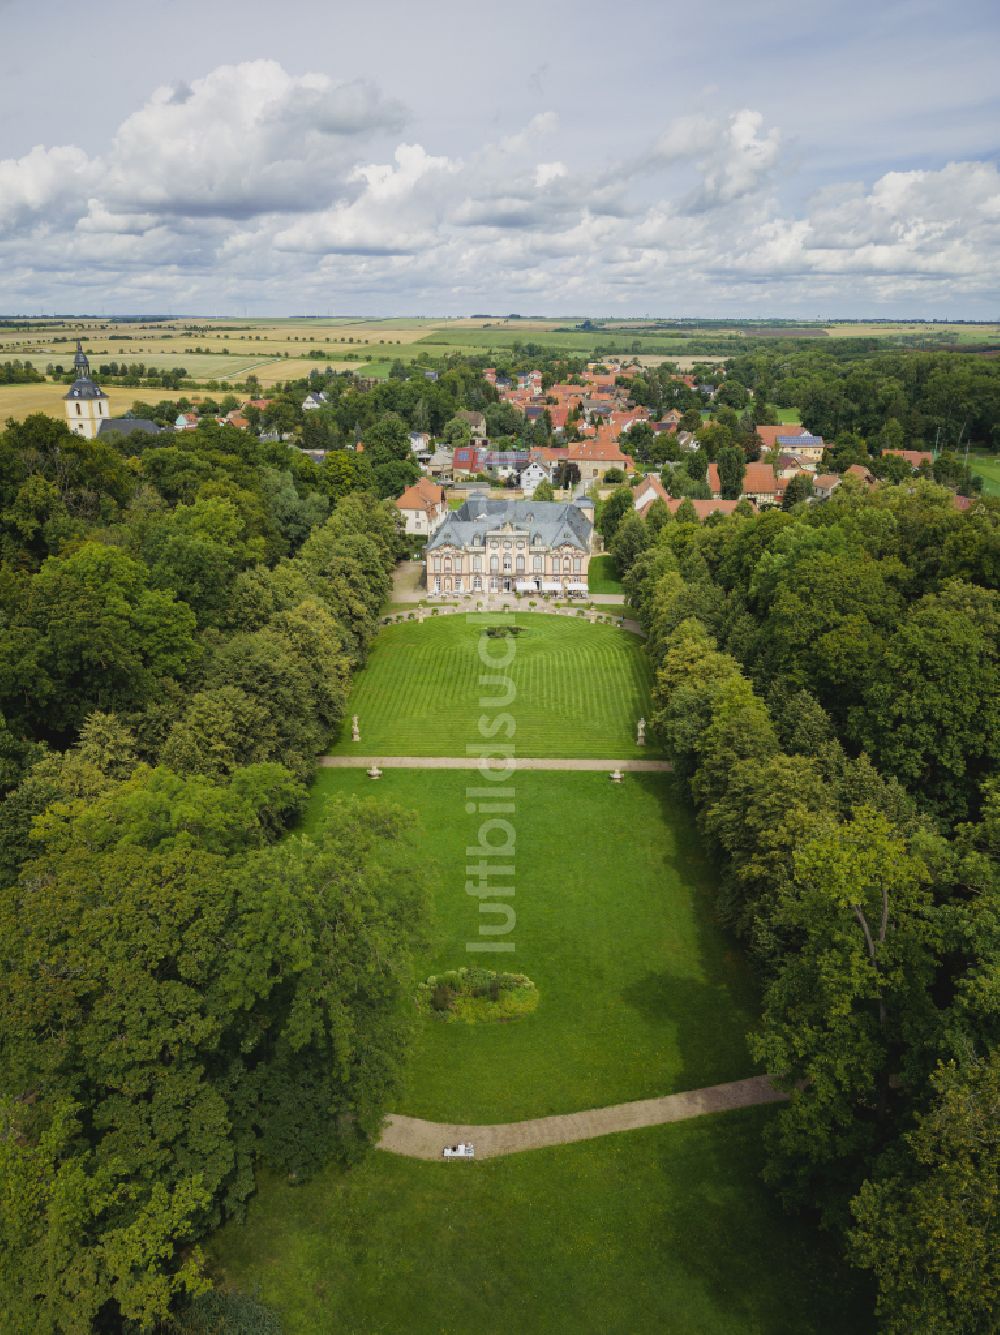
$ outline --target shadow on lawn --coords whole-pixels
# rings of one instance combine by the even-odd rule
[[[651,1240],[664,1265],[676,1264],[683,1255],[683,1269],[711,1294],[716,1304],[747,1325],[738,1327],[792,1335],[867,1335],[875,1329],[872,1295],[864,1277],[845,1265],[830,1237],[819,1232],[811,1221],[785,1216],[775,1195],[760,1180],[764,1159],[761,1135],[774,1109],[747,1109],[703,1118],[676,1129],[685,1142],[683,1153],[669,1156],[670,1189],[662,1200],[663,1228]]]
[[[744,1036],[759,1014],[759,992],[753,972],[738,942],[719,924],[715,912],[715,873],[703,850],[682,783],[671,776],[644,774],[629,776],[658,799],[664,814],[663,828],[672,831],[672,839],[664,843],[662,875],[688,890],[696,938],[699,978],[668,971],[649,972],[624,990],[623,999],[652,1023],[674,1025],[682,1064],[676,1089],[685,1089],[740,1078],[755,1072]]]

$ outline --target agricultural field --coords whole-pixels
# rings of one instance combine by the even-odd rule
[[[983,493],[989,495],[1000,496],[1000,455],[980,454],[970,454],[969,461],[973,473],[983,478]]]
[[[598,1107],[742,1078],[754,1072],[743,1037],[756,1016],[756,998],[750,972],[712,920],[712,874],[700,851],[692,820],[668,774],[631,774],[620,786],[610,783],[606,772],[521,771],[513,778],[516,838],[513,951],[498,966],[525,972],[541,991],[538,1011],[514,1024],[466,1026],[422,1018],[406,1089],[394,1110],[434,1120],[479,1122],[515,1120]],[[376,796],[416,811],[420,825],[410,839],[427,866],[433,888],[432,929],[418,969],[420,978],[472,963],[498,964],[466,952],[466,942],[478,940],[479,901],[465,892],[466,846],[476,842],[481,815],[465,813],[466,787],[482,782],[474,772],[395,769],[386,760]],[[371,797],[375,787],[364,770],[324,770],[317,777],[305,823],[311,827],[331,797],[347,794]]]
[[[0,428],[8,419],[20,420],[33,413],[46,413],[61,420],[65,420],[63,397],[68,387],[63,384],[44,383],[19,385],[0,385]],[[149,390],[111,386],[108,391],[112,415],[124,415],[135,400],[152,398],[157,401],[164,399],[176,399],[188,396],[182,391],[172,391],[160,389]]]
[[[521,631],[509,671],[518,692],[509,710],[516,722],[516,751],[523,756],[580,756],[626,758],[656,753],[635,746],[636,718],[650,715],[650,669],[640,638],[616,627],[565,617],[517,612],[515,620]],[[365,753],[375,755],[464,756],[466,745],[477,740],[476,725],[481,711],[479,677],[485,670],[478,654],[481,625],[470,625],[465,616],[451,615],[386,627],[377,637],[367,667],[356,677],[346,715],[359,714]],[[347,722],[334,749],[333,754],[355,751]]]

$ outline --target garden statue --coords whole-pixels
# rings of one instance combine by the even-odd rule
[[[359,720],[358,715],[354,714],[352,718],[352,742],[358,742],[362,739],[360,737]]]
[[[646,722],[644,717],[640,717],[637,726],[637,746],[645,746],[645,740]]]
[[[616,768],[615,770],[611,772],[609,776],[612,782],[621,783],[624,777],[622,771]]]
[[[374,763],[367,771],[368,777],[374,779],[381,779],[383,771]]]

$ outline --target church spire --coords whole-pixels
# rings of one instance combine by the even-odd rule
[[[74,370],[76,379],[91,379],[90,372],[89,361],[82,348],[81,341],[77,339],[76,352],[74,359]]]

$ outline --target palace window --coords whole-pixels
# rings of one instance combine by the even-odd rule
[[[499,572],[499,558],[495,555],[490,557],[490,569],[491,573]]]
[[[532,567],[534,572],[539,573],[543,572],[543,559],[539,556],[533,556],[533,563]]]
[[[525,559],[523,555],[518,555],[516,559],[516,570],[519,574],[525,572]]]
[[[573,563],[573,567],[574,573],[580,573],[582,569],[582,558],[574,558]]]
[[[473,570],[478,572],[482,570],[482,558],[478,555],[473,557]]]

